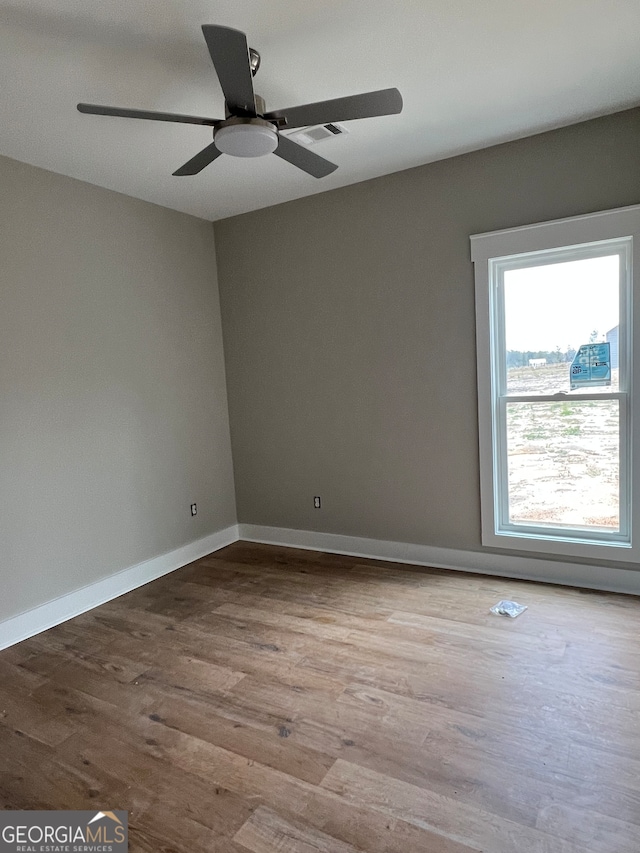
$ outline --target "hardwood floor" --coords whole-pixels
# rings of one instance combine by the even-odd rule
[[[367,560],[240,542],[0,654],[0,806],[15,809],[128,809],[131,851],[255,853],[472,853],[639,853],[640,842],[640,599],[388,564]],[[517,620],[491,615],[488,608],[501,598],[513,598],[530,606]]]

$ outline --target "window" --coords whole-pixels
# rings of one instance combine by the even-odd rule
[[[633,338],[633,268],[640,269],[640,206],[471,237],[476,286],[482,534],[483,545],[616,560],[637,560],[639,543],[634,539],[632,501],[637,480],[632,460],[639,458],[632,429],[635,401],[632,352]]]

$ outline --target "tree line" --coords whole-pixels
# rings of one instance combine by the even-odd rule
[[[546,359],[546,364],[551,364],[572,363],[577,351],[574,347],[569,346],[563,351],[559,346],[554,350],[525,351],[507,350],[506,368],[527,367],[530,359]]]

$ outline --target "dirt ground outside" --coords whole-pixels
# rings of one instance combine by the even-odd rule
[[[535,403],[508,403],[507,410],[508,477],[510,521],[515,523],[555,525],[614,531],[619,529],[619,445],[618,402],[614,400],[590,401],[573,401],[568,394],[566,400]],[[552,393],[569,390],[569,363],[537,367],[513,368],[508,371],[508,385],[510,392],[519,394]],[[613,376],[613,388],[601,388],[605,392],[617,387],[617,376]]]

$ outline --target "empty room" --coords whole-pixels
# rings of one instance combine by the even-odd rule
[[[543,3],[308,2],[0,0],[0,781],[0,851],[48,853],[634,853],[640,850],[640,300],[640,7],[636,0]]]

